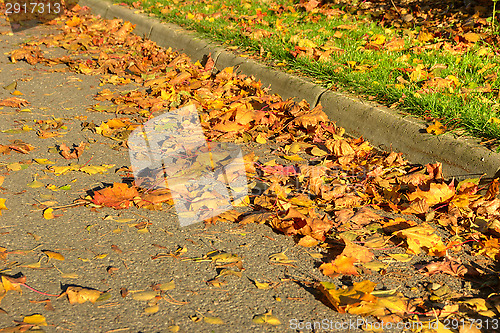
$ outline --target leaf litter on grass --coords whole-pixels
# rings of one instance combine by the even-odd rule
[[[23,46],[11,55],[12,61],[25,60],[31,64],[63,63],[62,59],[47,59],[38,50],[40,44],[65,46],[71,52],[81,52],[80,41],[85,40],[85,49],[97,52],[99,56],[82,63],[69,56],[63,60],[72,71],[89,75],[109,73],[136,83],[141,88],[127,92],[102,91],[95,98],[123,106],[120,118],[112,118],[98,126],[84,125],[104,137],[127,143],[126,136],[165,109],[177,109],[189,105],[197,106],[204,135],[209,142],[233,142],[239,144],[274,141],[279,146],[275,152],[281,162],[264,162],[252,152],[244,157],[245,176],[252,193],[242,204],[247,212],[226,211],[221,218],[214,217],[206,220],[207,224],[222,221],[242,223],[265,223],[278,232],[294,237],[299,245],[320,248],[324,254],[319,270],[325,275],[313,285],[327,298],[326,304],[339,312],[373,317],[382,322],[423,322],[433,318],[441,321],[492,318],[499,316],[500,298],[490,288],[498,288],[499,232],[500,200],[497,180],[490,185],[485,195],[479,193],[479,179],[470,179],[461,183],[443,178],[440,162],[421,167],[407,163],[397,152],[383,153],[376,151],[363,139],[346,137],[343,130],[330,121],[319,105],[312,109],[305,101],[298,103],[272,95],[251,77],[239,75],[230,67],[214,73],[212,68],[191,62],[187,56],[159,48],[151,41],[132,35],[133,25],[119,20],[100,20],[92,17],[83,9],[76,5],[71,20],[59,22],[63,38],[52,35]],[[403,274],[420,274],[423,278],[436,274],[445,274],[467,281],[484,281],[483,286],[475,286],[474,294],[461,290],[448,299],[436,295],[439,286],[433,286],[416,298],[404,294],[406,290],[376,289],[377,282],[394,271],[382,265],[365,265],[386,260],[387,256],[406,265]],[[153,210],[161,210],[174,204],[170,191],[124,182],[115,182],[75,201],[93,207],[125,209],[135,206]],[[220,267],[236,266],[240,270],[218,274],[239,276],[243,266],[237,253],[215,252],[192,260],[196,262],[208,261]],[[64,291],[71,304],[99,301],[103,292],[83,287],[70,287]],[[79,171],[88,166],[90,175],[106,171],[108,166],[73,165],[65,167],[49,166],[48,170],[60,175],[69,171]],[[194,195],[187,210],[194,211],[214,208],[208,197],[200,198]],[[270,312],[253,317],[255,323],[279,325],[281,321]],[[198,154],[177,159],[179,171],[191,167],[198,162]],[[269,261],[295,268],[294,262],[282,252],[271,256]],[[161,291],[143,292],[134,297],[149,301],[158,298]],[[28,154],[32,146],[23,142],[6,148]],[[80,144],[72,150],[66,145],[59,150],[69,157],[78,157]],[[469,261],[480,255],[485,264],[469,269]],[[416,257],[427,264],[415,272],[411,263]],[[202,316],[206,323],[223,324],[223,320],[217,317]],[[145,308],[145,313],[154,314],[159,310],[155,301]],[[20,289],[3,278],[5,292]],[[46,250],[45,254],[51,258],[63,260],[61,253]],[[333,283],[329,277],[344,277],[343,287]],[[42,213],[46,219],[54,218],[52,207]],[[134,47],[135,52],[123,53],[118,46]],[[126,178],[131,176],[131,168],[121,168]],[[148,229],[146,224],[134,226],[139,230]],[[105,40],[93,39],[93,36],[107,36]],[[402,252],[414,255],[409,261]],[[34,52],[36,57],[27,58],[28,52]],[[291,162],[290,154],[298,155]],[[480,299],[482,306],[474,306]],[[116,135],[123,129],[124,135]]]

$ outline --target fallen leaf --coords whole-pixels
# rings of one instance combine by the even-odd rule
[[[251,321],[257,324],[268,324],[278,326],[276,325],[281,325],[281,323],[279,319],[270,312],[263,314],[254,316],[253,320]]]
[[[59,253],[47,250],[42,250],[42,252],[50,258],[63,261],[64,260],[65,260],[64,256]]]
[[[35,315],[26,316],[23,318],[23,322],[29,324],[31,324],[39,326],[47,326],[47,324],[46,320],[44,316],[39,314],[33,314]]]
[[[426,130],[429,134],[437,135],[444,134],[442,133],[446,132],[446,127],[438,121],[435,121],[435,123],[431,125],[428,126]]]
[[[102,293],[100,291],[92,289],[86,289],[88,288],[69,286],[65,292],[69,300],[70,304],[81,304],[89,301],[93,304],[98,300]]]
[[[5,204],[6,200],[7,199],[1,198],[0,199],[0,217],[2,214],[2,210],[8,210],[8,209]]]

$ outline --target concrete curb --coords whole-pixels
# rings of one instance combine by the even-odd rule
[[[483,147],[474,139],[456,139],[449,133],[439,136],[427,134],[424,130],[426,126],[422,120],[409,117],[403,118],[394,110],[373,103],[369,103],[331,91],[298,77],[268,67],[254,60],[238,56],[213,43],[204,40],[176,25],[162,23],[143,14],[137,13],[125,7],[114,5],[102,0],[81,0],[79,4],[89,6],[94,13],[108,19],[121,18],[136,25],[134,33],[150,39],[163,47],[168,47],[187,54],[195,61],[202,60],[211,54],[217,68],[236,67],[238,72],[256,77],[266,86],[270,86],[272,92],[280,95],[284,98],[304,99],[312,106],[321,103],[326,114],[340,126],[345,128],[348,133],[355,136],[362,136],[373,144],[388,150],[392,149],[403,153],[411,162],[423,164],[439,161],[443,163],[443,169],[446,176],[461,178],[475,177],[482,174],[492,177],[500,173],[500,155]]]

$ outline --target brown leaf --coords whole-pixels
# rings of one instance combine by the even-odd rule
[[[1,100],[0,101],[0,106],[4,106],[17,108],[19,107],[28,105],[30,103],[26,100],[21,98],[15,97],[11,97]]]
[[[322,111],[322,107],[320,103],[316,107],[310,110],[305,111],[300,115],[295,118],[294,122],[298,125],[300,125],[307,128],[309,126],[314,126],[318,124],[320,122],[327,122],[328,120],[328,116]]]
[[[61,155],[66,159],[74,159],[79,158],[86,146],[86,145],[83,141],[77,146],[73,145],[73,148],[69,148],[65,143],[63,143],[59,146],[60,152]]]
[[[439,273],[443,273],[459,277],[463,277],[468,271],[467,267],[462,264],[459,260],[453,259],[447,256],[446,256],[444,260],[439,262],[433,262],[426,265],[420,269],[424,275],[430,276]]]
[[[487,192],[484,197],[485,200],[489,201],[495,199],[499,192],[499,182],[500,178],[495,178],[490,184],[488,188]]]

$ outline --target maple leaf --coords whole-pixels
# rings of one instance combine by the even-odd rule
[[[500,258],[500,241],[498,238],[490,237],[485,240],[480,242],[478,247],[481,249],[477,252],[476,256],[482,254],[487,256],[493,259]]]
[[[435,121],[435,123],[431,125],[429,125],[426,129],[427,133],[437,135],[443,134],[446,130],[446,127],[438,121]]]
[[[124,209],[129,208],[132,204],[132,200],[139,195],[136,187],[130,187],[124,183],[113,183],[113,187],[107,187],[98,191],[95,191],[93,195],[92,202],[97,205],[115,208],[116,209]]]
[[[341,254],[342,255],[350,258],[354,258],[357,262],[369,262],[373,260],[374,256],[374,255],[369,249],[364,246],[358,245],[351,242],[345,238],[342,238],[345,244],[346,245]]]
[[[495,178],[490,184],[487,191],[486,195],[484,197],[485,200],[491,200],[495,199],[498,194],[500,190],[498,189],[500,188],[499,184],[500,180],[499,178]]]
[[[304,7],[307,12],[309,12],[318,7],[321,3],[321,1],[315,0],[301,0],[300,3],[301,6]]]
[[[336,156],[338,157],[352,155],[356,152],[354,150],[348,142],[342,139],[338,140],[329,140],[325,142],[325,146]]]
[[[452,198],[455,194],[455,188],[451,185],[449,186],[444,183],[440,184],[435,183],[431,183],[429,190],[425,191],[420,189],[420,188],[415,191],[408,194],[407,196],[409,201],[411,202],[417,199],[425,199],[426,203],[430,206],[434,206],[434,205],[446,202]]]
[[[341,275],[359,275],[359,274],[353,264],[357,261],[355,258],[345,256],[345,255],[340,254],[334,261],[330,263],[323,263],[319,268],[323,274],[331,277],[335,277]]]
[[[376,298],[370,294],[376,285],[377,284],[368,280],[365,280],[360,282],[356,282],[351,286],[347,288],[338,288],[333,283],[325,282],[318,283],[318,290],[323,293],[339,313],[345,313],[349,308],[358,306],[363,301],[374,301]]]
[[[294,121],[297,125],[300,125],[306,128],[309,126],[314,126],[318,124],[320,122],[327,122],[328,120],[328,116],[322,111],[322,107],[320,103],[316,107],[310,110],[305,110],[297,115]]]
[[[35,149],[36,148],[31,145],[23,142],[19,140],[16,140],[11,144],[7,146],[12,150],[14,150],[21,153],[26,154]]]
[[[435,233],[435,229],[425,223],[418,226],[402,230],[396,232],[395,235],[402,238],[405,238],[408,245],[408,251],[415,254],[419,254],[423,249],[427,254],[431,254],[429,250],[438,245],[444,246],[440,237]]]
[[[77,146],[73,145],[74,146],[73,148],[69,148],[65,143],[63,143],[59,146],[60,152],[61,155],[66,159],[74,159],[79,158],[85,148],[86,144],[83,142],[79,142],[81,143]]]
[[[430,276],[439,273],[443,273],[448,274],[454,276],[462,277],[469,272],[467,267],[461,263],[459,259],[454,259],[446,256],[444,260],[442,261],[429,263],[420,269],[425,275]]]
[[[4,106],[17,108],[19,107],[28,105],[29,103],[27,100],[16,97],[12,97],[1,100],[0,101],[0,106]]]
[[[305,236],[308,235],[317,240],[324,241],[325,239],[325,234],[331,229],[333,222],[325,215],[322,219],[313,217],[307,217],[303,214],[294,208],[289,208],[285,217],[271,221],[270,225],[275,229],[279,230],[288,235],[296,235],[296,234]]]

